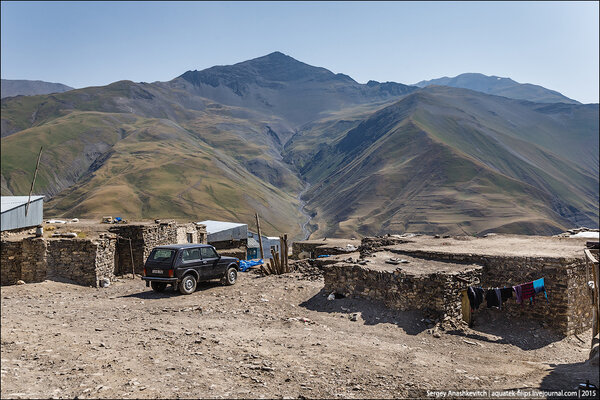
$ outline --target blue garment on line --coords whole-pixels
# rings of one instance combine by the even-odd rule
[[[541,278],[534,281],[533,280],[533,285],[534,291],[536,294],[542,292],[542,290],[544,294],[547,301],[548,298],[547,295],[545,288],[544,278]]]

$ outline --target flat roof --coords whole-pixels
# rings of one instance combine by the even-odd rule
[[[247,224],[222,221],[205,220],[205,221],[198,222],[206,226],[207,234],[210,234],[227,230],[232,229],[238,227],[247,226]]]
[[[1,213],[5,212],[18,207],[27,203],[30,196],[1,196]],[[31,202],[33,202],[44,198],[44,195],[39,195],[33,196],[32,194],[31,198]]]
[[[587,238],[535,236],[497,234],[483,238],[467,237],[435,238],[431,236],[412,237],[404,243],[386,247],[391,250],[420,251],[453,254],[475,254],[487,256],[530,257],[577,258],[582,258]]]
[[[172,244],[168,245],[163,245],[157,246],[154,248],[167,249],[184,249],[188,248],[207,247],[211,247],[212,249],[212,246],[207,244]]]

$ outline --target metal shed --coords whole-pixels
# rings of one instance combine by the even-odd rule
[[[247,224],[220,221],[206,220],[199,223],[206,226],[208,243],[234,240],[235,241],[247,240],[248,234],[248,228]]]
[[[29,199],[29,196],[1,196],[1,220],[0,218],[1,231],[5,231],[31,227],[42,225],[43,221],[43,198],[46,197],[42,195],[40,196],[31,196],[31,199],[27,216],[25,216],[25,211],[26,205]]]

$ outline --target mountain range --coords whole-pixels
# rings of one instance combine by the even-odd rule
[[[299,239],[306,219],[304,209],[310,213],[313,236],[354,235],[411,232],[470,234],[497,232],[552,234],[574,226],[598,227],[598,104],[582,105],[569,99],[541,100],[540,90],[517,84],[503,93],[489,94],[491,84],[477,91],[446,85],[405,85],[393,82],[360,84],[348,76],[305,64],[277,51],[266,56],[228,66],[217,66],[200,71],[189,71],[168,82],[138,83],[127,81],[59,93],[2,99],[2,146],[0,186],[3,194],[28,194],[38,149],[44,145],[35,191],[48,195],[46,215],[72,217],[97,217],[105,214],[136,218],[222,219],[249,222],[258,211],[269,235],[284,231]]]
[[[477,73],[465,73],[452,78],[446,77],[418,82],[414,86],[424,87],[434,85],[445,86],[468,89],[494,95],[517,99],[527,100],[542,103],[560,103],[581,104],[575,100],[569,98],[556,91],[545,88],[541,86],[527,83],[523,84],[506,77],[488,76]]]
[[[73,89],[72,87],[59,83],[54,83],[36,80],[15,80],[1,79],[0,91],[1,93],[1,98],[23,95],[27,96],[32,95],[56,93],[61,93]]]

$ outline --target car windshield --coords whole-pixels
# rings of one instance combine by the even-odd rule
[[[171,260],[175,252],[175,250],[167,249],[154,249],[151,253],[149,257],[149,260],[159,262],[167,262]]]

